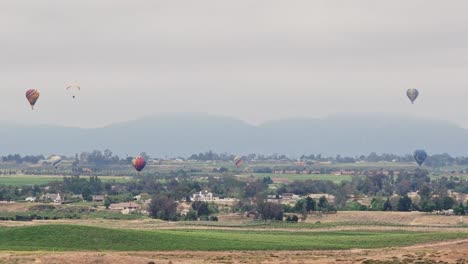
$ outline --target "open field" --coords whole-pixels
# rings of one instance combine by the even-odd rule
[[[77,259],[82,263],[139,263],[146,264],[152,261],[157,264],[180,263],[196,264],[203,263],[398,263],[450,263],[465,263],[461,260],[468,260],[468,226],[459,224],[459,216],[440,216],[422,213],[374,212],[341,212],[331,215],[310,215],[306,223],[293,224],[256,221],[237,215],[220,216],[220,222],[168,222],[150,219],[126,220],[90,219],[18,222],[0,221],[0,263],[76,263]],[[9,205],[13,209],[22,209],[15,205]]]
[[[283,174],[263,173],[254,173],[250,174],[242,174],[241,177],[249,177],[252,175],[256,178],[265,178],[263,177],[278,178],[287,179],[291,181],[315,180],[329,180],[334,182],[349,181],[351,180],[351,176],[347,175],[343,175],[321,174]]]
[[[181,250],[196,251],[262,250],[330,250],[365,249],[406,246],[421,243],[458,239],[468,239],[468,233],[452,232],[441,232],[375,231],[305,232],[291,234],[290,232],[278,231],[260,231],[206,230],[160,230],[154,231],[144,230],[115,229],[73,225],[36,225],[38,226],[6,227],[0,228],[0,250],[7,251],[35,251],[39,250],[50,251],[173,251]]]
[[[146,264],[150,263],[161,264],[201,264],[228,263],[232,264],[249,263],[274,264],[290,264],[330,263],[355,264],[359,263],[372,264],[397,264],[404,263],[408,264],[425,263],[465,263],[468,258],[468,240],[453,241],[427,244],[398,248],[389,248],[384,251],[380,249],[374,249],[364,250],[360,249],[333,251],[324,250],[318,251],[213,251],[209,252],[201,251],[184,251],[120,252],[6,252],[0,252],[0,263],[35,263],[68,264],[82,263],[87,264],[95,263],[108,264]]]
[[[12,175],[10,176],[0,176],[0,185],[15,186],[23,186],[40,185],[44,185],[54,181],[61,181],[63,177],[61,176],[56,176],[50,175],[46,176],[30,175]],[[131,177],[107,176],[99,176],[99,179],[104,182],[113,182],[113,181],[122,183],[130,181]],[[88,177],[83,176],[84,179]]]

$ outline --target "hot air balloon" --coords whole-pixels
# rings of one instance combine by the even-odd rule
[[[62,162],[62,158],[60,156],[56,155],[51,155],[53,156],[49,157],[48,162],[50,162],[51,163],[53,167],[57,169],[59,164]]]
[[[141,156],[137,156],[132,160],[132,164],[137,171],[140,172],[143,170],[146,165],[146,160]]]
[[[35,89],[31,89],[26,91],[26,97],[31,106],[32,109],[34,109],[34,105],[35,105],[40,95],[40,93]]]
[[[237,156],[234,158],[234,162],[237,168],[241,167],[241,165],[242,165],[244,161],[241,156]]]
[[[66,90],[72,95],[73,99],[75,99],[77,95],[80,91],[81,89],[79,85],[77,84],[71,84],[66,87]]]
[[[428,156],[426,152],[427,151],[421,150],[416,150],[414,153],[414,157],[418,165],[421,166],[427,158]]]
[[[419,95],[419,91],[416,89],[408,89],[407,91],[407,95],[410,100],[411,100],[411,101],[413,105],[416,99],[417,99]]]

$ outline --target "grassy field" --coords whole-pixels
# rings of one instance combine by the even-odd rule
[[[250,175],[252,175],[256,178],[260,178],[269,177],[273,179],[274,178],[283,178],[291,181],[318,180],[329,180],[335,182],[347,181],[351,181],[351,176],[347,175],[343,175],[321,174],[288,174],[258,173],[255,173],[251,174],[243,174],[242,177],[250,177]]]
[[[62,181],[63,176],[47,176],[25,175],[14,175],[10,176],[0,176],[0,185],[15,186],[21,186],[40,185],[44,185],[54,181]],[[104,176],[103,176],[98,177],[104,182],[111,182],[113,181],[122,183],[130,181],[131,177]],[[83,176],[83,178],[87,179],[89,177]]]
[[[165,251],[181,250],[204,251],[245,250],[337,250],[357,248],[367,249],[408,245],[453,239],[468,238],[468,233],[430,232],[412,232],[404,231],[382,232],[351,231],[333,232],[318,232],[312,233],[304,232],[291,234],[291,232],[211,230],[169,230],[147,231],[102,228],[71,225],[42,225],[38,226],[12,227],[0,227],[0,250],[25,251],[35,251],[39,250],[50,251]]]

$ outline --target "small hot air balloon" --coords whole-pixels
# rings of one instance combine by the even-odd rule
[[[244,162],[243,158],[241,156],[237,156],[234,158],[234,162],[237,168],[240,168],[241,166]]]
[[[413,105],[416,99],[417,99],[419,95],[419,91],[416,89],[408,89],[407,91],[407,95],[410,100],[411,100],[411,101]]]
[[[427,151],[421,150],[416,150],[414,153],[414,157],[418,165],[420,166],[424,163],[428,156],[426,152]]]
[[[132,160],[132,164],[137,171],[140,172],[143,170],[146,165],[146,160],[141,156],[137,156]]]
[[[40,93],[35,89],[31,89],[26,91],[26,97],[31,106],[32,109],[34,109],[34,105],[35,105],[40,95]]]
[[[67,86],[66,89],[72,96],[73,99],[75,99],[77,95],[80,91],[81,89],[79,85],[77,84],[71,84]]]
[[[57,169],[62,160],[62,158],[60,156],[56,155],[51,155],[53,156],[49,157],[48,162],[50,162],[51,163],[53,167]]]

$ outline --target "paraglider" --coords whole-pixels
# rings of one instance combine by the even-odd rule
[[[237,156],[234,158],[234,162],[237,168],[240,168],[241,166],[244,162],[243,158],[241,156]]]
[[[72,95],[73,99],[75,99],[77,95],[81,90],[80,86],[77,84],[72,84],[68,86],[67,86],[66,90]]]
[[[426,152],[427,151],[421,150],[416,150],[414,153],[414,157],[416,161],[419,166],[422,166],[423,162],[424,163],[428,156]]]
[[[146,165],[146,160],[141,156],[137,156],[132,160],[132,164],[137,171],[137,172],[141,172],[143,170]]]
[[[410,100],[411,100],[411,101],[413,105],[416,99],[417,99],[419,95],[419,91],[416,89],[408,89],[407,91],[407,95]]]
[[[60,156],[56,155],[52,155],[48,160],[52,165],[55,169],[57,169],[59,165],[62,161],[62,158]]]
[[[35,89],[31,89],[26,91],[26,97],[31,106],[32,109],[34,109],[34,105],[35,105],[40,95],[40,93]]]

